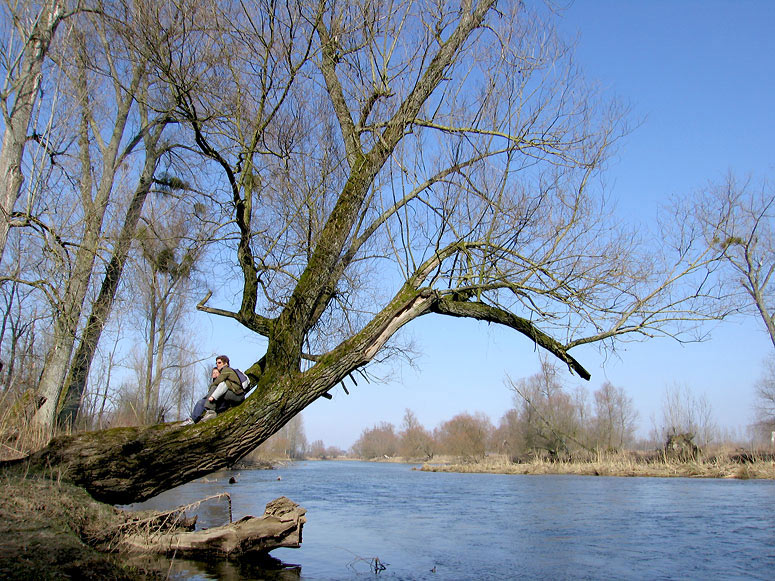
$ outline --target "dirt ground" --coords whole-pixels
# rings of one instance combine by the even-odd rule
[[[164,579],[165,575],[161,571],[140,569],[123,565],[115,555],[94,548],[110,549],[111,540],[124,520],[120,512],[110,506],[96,502],[84,490],[53,480],[2,476],[0,482],[0,537],[2,544],[0,551],[0,578],[11,580],[114,580]]]

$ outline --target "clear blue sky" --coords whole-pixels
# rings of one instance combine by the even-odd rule
[[[565,11],[560,26],[567,39],[578,38],[577,58],[585,73],[631,106],[633,120],[643,122],[623,143],[607,174],[607,184],[623,215],[640,220],[655,215],[658,206],[668,195],[689,195],[711,181],[720,181],[730,170],[741,176],[774,177],[775,97],[775,1],[671,1],[577,0]],[[399,427],[406,408],[412,409],[423,424],[431,429],[460,412],[485,412],[495,423],[513,403],[511,392],[503,385],[506,374],[516,379],[537,373],[540,359],[527,339],[505,330],[469,321],[425,318],[410,325],[408,332],[422,352],[417,370],[397,365],[391,372],[391,383],[348,385],[349,397],[338,387],[332,391],[334,400],[318,400],[303,413],[307,438],[348,449],[364,429],[386,420]],[[708,399],[719,426],[742,430],[751,421],[754,383],[761,375],[765,358],[774,355],[772,346],[758,319],[740,319],[715,325],[710,342],[682,346],[666,338],[628,346],[605,359],[594,347],[574,351],[574,355],[591,371],[590,392],[607,380],[627,391],[640,415],[640,432],[646,435],[659,411],[666,386],[683,385]],[[218,318],[200,316],[205,348],[229,354],[237,366],[246,366],[264,351],[265,342]]]

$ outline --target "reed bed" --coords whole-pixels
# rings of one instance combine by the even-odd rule
[[[646,454],[628,453],[601,455],[596,458],[553,460],[545,458],[535,458],[512,463],[506,456],[492,455],[476,461],[464,461],[448,460],[424,463],[419,470],[435,472],[487,473],[510,474],[565,474],[599,476],[642,477],[730,478],[735,479],[775,479],[775,461],[771,453],[717,454],[688,461],[673,460],[660,453]]]
[[[32,418],[37,408],[33,400],[34,396],[32,392],[26,392],[20,395],[13,395],[6,391],[0,395],[0,461],[19,459],[45,446],[49,439],[49,435],[43,430],[32,422]]]

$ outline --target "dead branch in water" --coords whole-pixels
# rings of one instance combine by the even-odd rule
[[[262,517],[247,516],[223,526],[196,531],[176,529],[164,533],[157,527],[122,535],[121,549],[131,552],[153,553],[193,557],[217,556],[230,558],[253,554],[267,553],[279,547],[297,548],[301,545],[303,524],[306,523],[306,510],[286,497],[281,497],[268,503]],[[230,498],[226,492],[168,512],[168,519],[181,514],[181,509],[189,508],[210,499],[225,496]]]

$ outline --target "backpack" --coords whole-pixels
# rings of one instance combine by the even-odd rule
[[[233,368],[238,377],[240,381],[241,387],[246,395],[250,388],[250,381],[248,377],[239,369]]]

